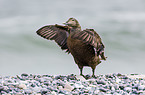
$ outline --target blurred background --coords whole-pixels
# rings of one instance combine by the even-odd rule
[[[103,42],[105,45],[105,54],[108,58],[107,61],[103,61],[96,69],[96,74],[101,74],[118,73],[129,74],[134,73],[145,74],[145,0],[83,0],[0,0],[0,75],[15,75],[23,73],[34,74],[66,75],[67,74],[79,74],[79,70],[77,66],[74,61],[72,56],[65,53],[65,51],[62,51],[54,41],[49,41],[37,36],[36,31],[41,27],[45,25],[52,24],[61,24],[66,21],[71,17],[76,18],[80,23],[83,29],[90,28],[94,28],[101,37]],[[92,74],[90,67],[86,67],[84,70],[84,74]]]

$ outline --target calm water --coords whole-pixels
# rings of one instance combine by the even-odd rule
[[[35,31],[41,27],[47,24],[60,24],[66,21],[70,17],[74,17],[78,19],[83,29],[88,28],[94,28],[100,35],[106,47],[105,52],[108,57],[107,61],[103,61],[96,69],[96,74],[101,74],[116,73],[118,72],[127,74],[132,73],[136,73],[145,74],[145,0],[83,0],[30,0],[0,0],[0,75],[14,75],[23,73],[44,74],[69,74],[73,73],[75,74],[79,74],[79,70],[76,64],[75,65],[71,55],[68,55],[58,47],[56,43],[52,41],[47,41],[36,35]],[[84,74],[91,74],[91,68],[84,68]]]

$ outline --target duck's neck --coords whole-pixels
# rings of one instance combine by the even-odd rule
[[[81,31],[81,26],[77,26],[77,27],[73,26],[75,27],[72,27],[72,30],[76,31],[77,33],[77,31]]]

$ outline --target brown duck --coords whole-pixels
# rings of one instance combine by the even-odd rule
[[[56,43],[60,46],[62,50],[66,50],[66,52],[71,53],[73,55],[74,59],[80,70],[80,75],[84,75],[82,74],[83,68],[84,66],[88,66],[92,68],[92,72],[93,72],[92,76],[94,76],[95,69],[98,64],[102,62],[99,60],[106,60],[106,57],[104,55],[104,48],[105,48],[102,42],[100,36],[93,30],[95,29],[87,29],[82,31],[79,22],[74,18],[69,18],[69,20],[65,23],[65,26],[54,24],[56,25],[51,25],[45,26],[39,29],[36,33],[42,37],[49,40],[55,40]]]

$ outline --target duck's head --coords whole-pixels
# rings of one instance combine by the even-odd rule
[[[78,21],[74,18],[69,18],[68,21],[67,21],[64,23],[62,23],[71,27],[76,27],[76,28],[80,27],[80,25]]]

